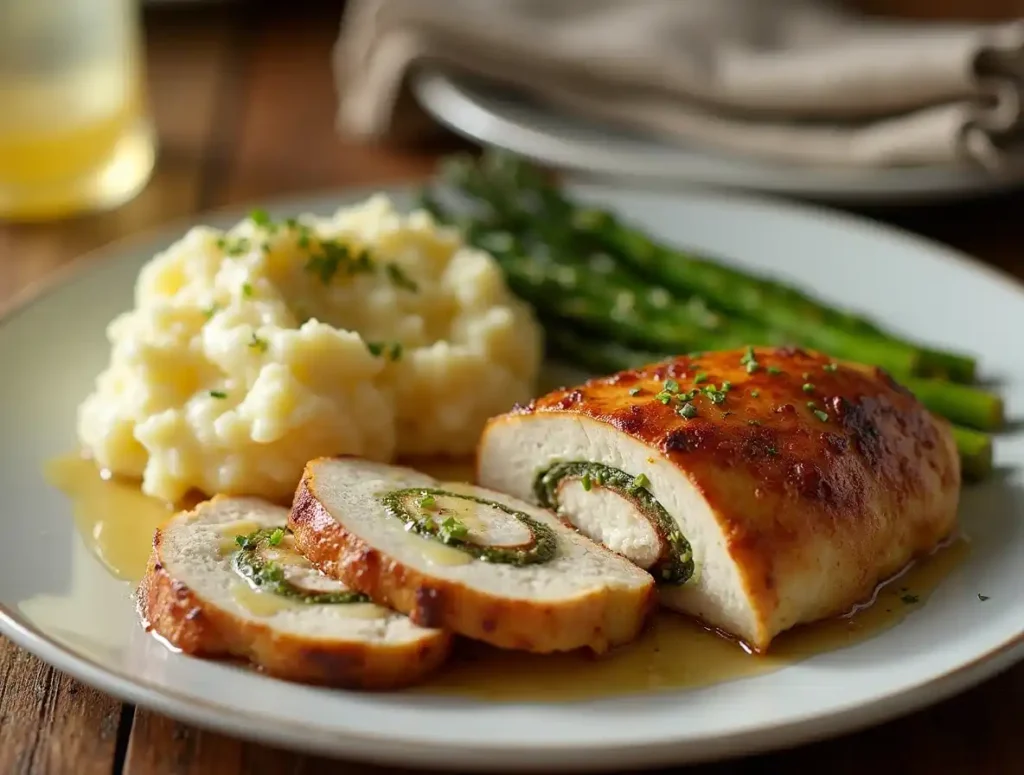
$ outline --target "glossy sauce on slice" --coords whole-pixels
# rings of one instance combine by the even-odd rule
[[[242,581],[232,585],[231,593],[234,600],[251,614],[261,617],[269,617],[281,612],[306,608],[305,604],[290,598],[275,594],[262,592],[255,589]],[[344,618],[369,620],[385,618],[388,614],[388,610],[370,603],[321,604],[321,607],[331,615]]]
[[[240,580],[232,585],[231,590],[232,596],[236,603],[253,615],[261,617],[268,617],[284,611],[301,609],[303,604],[295,600],[279,595],[257,591],[243,581]]]
[[[495,649],[479,643],[465,641],[437,676],[409,691],[507,701],[566,701],[594,699],[663,690],[693,688],[770,672],[815,655],[855,644],[893,627],[924,604],[931,591],[966,557],[970,545],[963,539],[955,539],[879,587],[873,599],[846,616],[796,628],[777,637],[767,655],[752,656],[740,644],[705,629],[688,618],[668,612],[658,613],[644,634],[633,643],[598,658],[581,652],[541,655]],[[116,577],[135,583],[142,577],[151,546],[153,530],[174,513],[164,503],[140,494],[137,483],[102,478],[92,462],[74,455],[54,461],[47,470],[50,481],[72,498],[77,529],[93,553]],[[442,461],[435,468],[417,460],[416,467],[447,479],[472,476],[472,464]],[[259,593],[249,590],[251,596],[239,591],[235,599],[258,615],[273,615]],[[374,618],[382,609],[369,603],[333,607],[347,610],[349,616]],[[466,554],[410,534],[409,539],[466,558]],[[432,560],[442,564],[456,560],[440,550]]]
[[[407,465],[440,480],[439,489],[458,494],[474,495],[475,491],[466,483],[473,481],[475,474],[474,460],[470,459],[432,458],[418,458],[402,461],[402,465]],[[422,537],[412,532],[407,532],[408,541],[414,544],[430,563],[442,566],[462,565],[472,561],[472,557],[467,553]],[[458,512],[455,516],[466,522],[471,532],[486,533],[486,526],[475,515],[478,507],[456,498],[445,498],[445,506]]]
[[[430,564],[444,566],[454,566],[467,564],[473,559],[469,554],[421,536],[407,529],[404,534],[404,541],[426,558]]]

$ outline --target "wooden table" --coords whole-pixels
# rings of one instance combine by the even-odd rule
[[[168,220],[231,203],[256,202],[279,194],[351,185],[384,184],[427,176],[439,152],[459,146],[452,138],[437,147],[401,150],[362,147],[335,134],[332,117],[335,101],[327,62],[337,25],[337,11],[256,6],[255,13],[229,7],[200,9],[185,7],[154,12],[147,18],[151,93],[163,151],[153,181],[139,198],[116,212],[45,226],[0,226],[0,303],[91,249]],[[0,773],[153,775],[169,773],[385,773],[391,770],[306,757],[209,733],[125,704],[74,681],[0,638]],[[1024,669],[1024,665],[935,708],[872,730],[778,754],[688,769],[692,775],[725,775],[770,772],[874,773],[1005,775],[1024,773]],[[932,236],[1024,277],[1024,195],[965,205],[872,214]]]

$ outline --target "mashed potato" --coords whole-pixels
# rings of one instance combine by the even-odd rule
[[[383,196],[325,218],[272,223],[258,211],[226,233],[198,226],[142,268],[135,290],[135,308],[110,323],[111,360],[78,412],[79,441],[101,466],[119,474],[142,477],[144,492],[174,502],[193,488],[206,492],[291,497],[305,462],[319,455],[353,454],[385,462],[401,454],[462,454],[472,452],[485,419],[532,395],[542,353],[540,329],[528,308],[510,293],[492,256],[464,245],[456,231],[440,227],[423,211],[401,216]]]

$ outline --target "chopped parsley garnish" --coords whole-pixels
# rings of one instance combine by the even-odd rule
[[[766,452],[771,456],[778,456],[778,450],[773,446],[768,446]]]
[[[391,282],[397,287],[413,292],[418,291],[418,286],[416,282],[410,278],[398,264],[393,263],[389,263],[385,265],[385,270]]]
[[[819,409],[815,401],[811,400],[813,401],[808,401],[806,405],[819,420],[823,422],[827,422],[829,418],[826,412]]]
[[[227,399],[227,393],[223,391],[215,390],[210,390],[209,393],[210,396],[217,399]]]
[[[668,379],[663,382],[663,387],[661,391],[655,395],[655,400],[665,405],[670,404],[673,400],[681,404],[686,404],[694,399],[701,391],[698,389],[692,389],[688,391],[681,391],[679,383],[673,379]],[[696,412],[696,409],[688,410],[684,406],[676,409],[676,411],[684,416],[691,416],[684,413],[690,411]],[[705,379],[707,375],[703,375]]]
[[[663,382],[662,390],[655,396],[655,399],[666,405],[671,402],[673,398],[678,396],[680,389],[679,383],[674,379],[668,379]]]
[[[584,491],[589,492],[592,488],[592,483],[589,471],[588,473],[586,471],[580,479],[581,485]]]
[[[700,372],[695,375],[694,380],[694,384],[700,384],[707,381],[709,375],[705,372]]]
[[[721,390],[723,392],[730,392],[733,386],[730,381],[725,381],[722,383]]]
[[[828,363],[822,367],[824,371],[831,373],[837,371],[838,367],[836,363]]]
[[[717,388],[712,384],[703,389],[704,394],[711,400],[713,404],[718,405],[722,404],[726,399],[726,394],[724,391]]]
[[[990,598],[989,596],[979,593],[978,595],[978,599],[983,602],[989,600]]]
[[[442,521],[438,527],[438,533],[444,543],[454,540],[461,541],[467,537],[470,529],[463,523],[453,517],[447,517]]]
[[[265,209],[257,208],[249,212],[249,219],[258,227],[273,230],[274,225],[269,215]]]
[[[753,374],[760,368],[760,364],[757,362],[755,352],[753,346],[747,346],[745,353],[740,360],[741,365],[744,365],[748,374]]]
[[[334,592],[316,592],[296,585],[289,580],[282,564],[268,559],[263,553],[266,548],[280,545],[287,533],[284,527],[274,528],[267,527],[259,529],[248,535],[238,535],[235,539],[240,551],[235,552],[232,563],[234,571],[263,592],[289,598],[304,604],[343,604],[369,601],[365,595],[349,590]]]
[[[211,304],[211,305],[202,311],[207,320],[209,320],[220,310],[219,305],[215,304]]]
[[[271,561],[267,561],[263,566],[254,580],[260,585],[267,583],[275,584],[284,581],[285,576],[284,571],[276,562]]]
[[[636,396],[640,394],[642,392],[642,388],[637,387],[633,387],[635,388],[632,388],[628,391],[630,396]]]
[[[251,241],[245,237],[240,237],[232,240],[226,237],[222,236],[216,242],[218,248],[228,255],[233,257],[237,257],[246,254],[251,248]]]
[[[305,267],[306,271],[318,276],[322,283],[326,285],[330,283],[339,272],[345,276],[351,276],[361,273],[367,273],[373,271],[374,266],[369,251],[365,250],[354,252],[346,245],[335,240],[325,239],[318,243],[319,252],[313,253],[307,261]],[[308,235],[300,235],[300,247],[307,247],[302,244],[302,237],[306,236],[308,245]]]
[[[254,291],[252,286],[249,282],[243,283],[242,290],[243,296],[248,297],[252,297]]]
[[[808,382],[802,385],[802,391],[806,393],[810,393],[814,392],[815,388],[813,384]]]
[[[248,345],[249,347],[262,353],[267,351],[269,345],[267,341],[261,338],[253,331],[251,340]]]
[[[646,489],[650,483],[649,479],[645,474],[641,473],[634,477],[633,481],[629,488],[632,493],[640,489]]]
[[[367,342],[366,345],[370,353],[376,357],[385,357],[392,361],[396,361],[401,358],[403,351],[403,345],[399,342],[387,343],[371,342]]]
[[[761,392],[757,389],[752,389],[750,395],[754,398],[758,398]]]
[[[777,375],[782,373],[782,370],[778,367],[774,366],[770,366],[765,370],[771,375]]]
[[[419,506],[424,509],[431,509],[435,507],[436,501],[433,495],[427,494],[422,497],[419,501]]]
[[[918,595],[907,593],[902,595],[900,599],[905,604],[914,604],[918,603],[920,599]]]
[[[697,408],[691,403],[686,403],[678,409],[678,414],[687,419],[691,419],[696,416],[697,416],[698,412]]]
[[[282,223],[284,228],[291,232],[296,232],[298,235],[297,243],[300,248],[308,248],[310,242],[311,230],[310,226],[301,222],[296,217],[287,217]]]

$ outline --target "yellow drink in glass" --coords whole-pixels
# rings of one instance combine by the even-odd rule
[[[147,114],[136,0],[0,0],[0,219],[43,219],[117,206],[140,192],[151,174],[155,153],[153,131]]]

